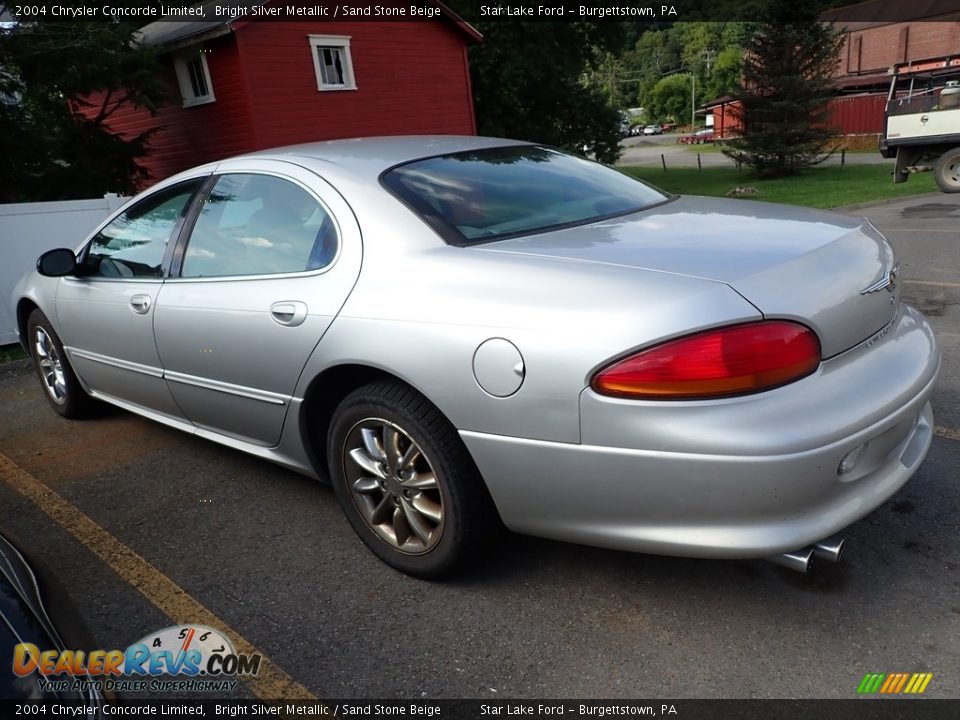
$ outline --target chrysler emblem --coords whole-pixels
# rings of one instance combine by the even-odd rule
[[[870,294],[885,289],[892,293],[895,292],[897,282],[899,267],[899,263],[892,268],[884,273],[881,279],[860,291],[861,295]]]

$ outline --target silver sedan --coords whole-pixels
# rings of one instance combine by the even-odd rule
[[[745,201],[671,196],[609,168],[546,147],[496,139],[467,137],[400,137],[319,143],[272,150],[212,163],[168,179],[130,201],[77,248],[50,251],[19,284],[14,298],[19,332],[54,411],[78,418],[98,399],[331,483],[357,535],[383,560],[406,573],[430,578],[469,561],[487,548],[500,529],[631,551],[712,558],[770,557],[803,570],[814,555],[838,560],[837,532],[875,509],[909,480],[926,455],[932,438],[931,392],[941,362],[933,332],[921,314],[902,303],[894,251],[870,222],[844,215]]]

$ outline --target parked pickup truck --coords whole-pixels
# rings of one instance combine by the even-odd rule
[[[880,151],[884,158],[895,158],[894,183],[906,182],[911,173],[933,170],[936,182],[941,191],[948,193],[960,193],[960,55],[919,63],[910,63],[894,66],[885,112],[885,131],[880,143]]]

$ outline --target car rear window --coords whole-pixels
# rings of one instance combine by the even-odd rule
[[[510,146],[449,154],[411,162],[390,169],[382,177],[383,185],[416,212],[449,242],[459,245],[480,243],[584,224],[638,211],[670,199],[667,195],[637,180],[606,166],[550,148],[535,146]]]

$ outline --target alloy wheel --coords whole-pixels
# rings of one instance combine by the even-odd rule
[[[60,356],[52,339],[43,327],[35,327],[34,348],[38,366],[43,384],[48,393],[55,403],[62,406],[67,400],[67,389],[63,366]]]
[[[419,445],[400,426],[380,418],[367,418],[355,424],[347,434],[343,448],[342,459],[344,474],[351,497],[361,516],[371,530],[391,547],[405,554],[416,555],[428,552],[439,542],[444,526],[444,509],[440,486],[431,462]]]

